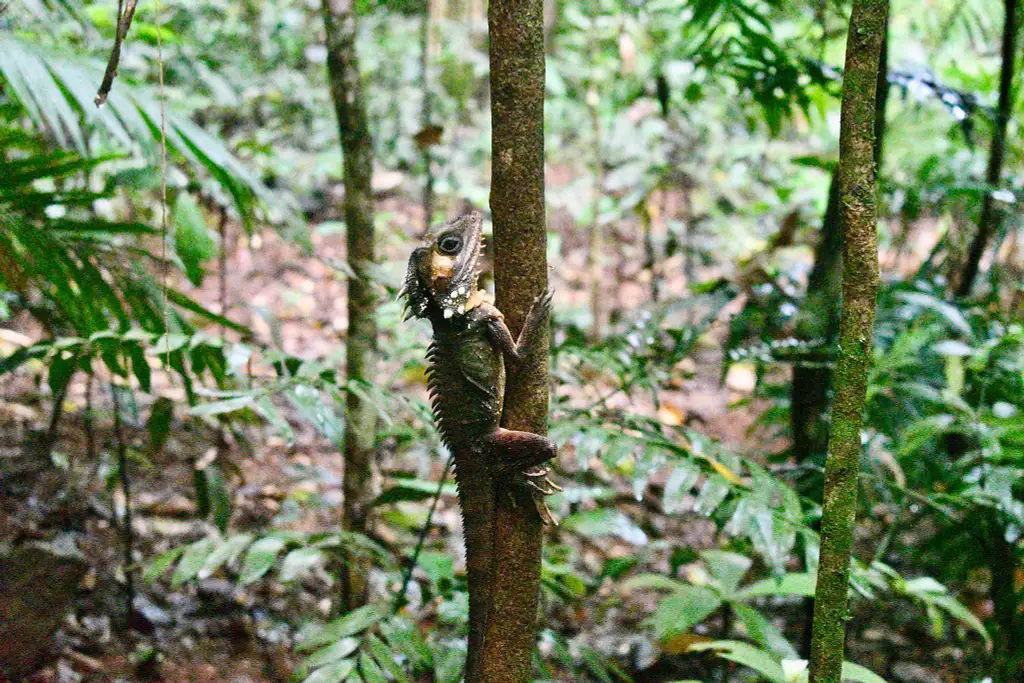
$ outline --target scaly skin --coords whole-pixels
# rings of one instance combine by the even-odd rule
[[[548,525],[555,523],[542,497],[561,490],[548,479],[549,468],[543,465],[557,453],[553,441],[536,434],[506,430],[499,427],[503,406],[506,359],[516,364],[531,359],[538,335],[550,312],[550,295],[541,296],[531,309],[518,340],[514,340],[500,312],[475,288],[483,239],[481,217],[475,213],[430,228],[423,245],[412,254],[403,291],[407,298],[408,314],[431,320],[434,337],[427,354],[430,365],[428,387],[438,428],[455,461],[455,473],[463,517],[470,591],[470,628],[465,680],[478,681],[483,633],[490,605],[495,502],[499,486],[526,486],[533,492],[537,511]]]

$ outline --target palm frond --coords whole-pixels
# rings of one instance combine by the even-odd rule
[[[91,60],[57,55],[7,33],[0,32],[0,81],[7,86],[35,127],[46,133],[63,148],[87,157],[98,142],[107,149],[118,150],[155,160],[159,152],[161,111],[159,101],[150,90],[119,82],[103,108],[97,108],[93,102],[96,89],[102,78],[102,67]],[[230,194],[243,221],[249,225],[257,205],[271,203],[272,193],[254,174],[217,139],[180,114],[168,108],[166,122],[168,151],[187,164],[192,174],[208,173]]]

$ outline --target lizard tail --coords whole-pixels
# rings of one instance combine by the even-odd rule
[[[495,487],[484,458],[455,453],[455,476],[462,515],[469,589],[469,633],[465,677],[466,682],[480,681],[480,657],[491,598],[490,588]]]

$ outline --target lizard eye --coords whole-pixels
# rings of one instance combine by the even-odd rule
[[[462,238],[457,235],[448,235],[439,240],[438,247],[439,252],[445,255],[453,255],[459,252],[463,244]]]

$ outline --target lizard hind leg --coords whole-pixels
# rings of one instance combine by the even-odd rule
[[[543,436],[527,432],[498,429],[485,440],[485,447],[494,480],[516,499],[515,492],[529,493],[535,507],[543,522],[551,527],[558,525],[543,498],[563,489],[549,479],[551,469],[545,464],[556,456],[557,448],[553,441]]]

